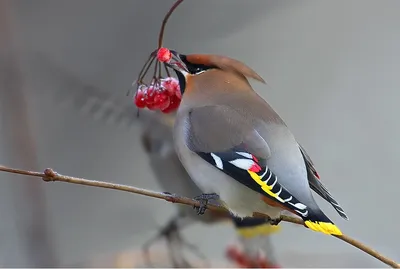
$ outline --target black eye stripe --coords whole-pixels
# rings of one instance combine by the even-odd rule
[[[184,63],[185,63],[187,67],[189,72],[194,75],[195,74],[214,68],[213,66],[208,66],[201,64],[195,64],[188,62],[186,56],[181,54],[179,56]]]
[[[197,73],[211,69],[212,67],[207,66],[198,64],[194,64],[188,63],[187,64],[188,69],[191,74],[197,74]]]

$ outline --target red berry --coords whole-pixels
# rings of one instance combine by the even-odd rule
[[[179,85],[178,86],[176,91],[175,92],[176,97],[177,95],[177,98],[182,99],[182,97]]]
[[[170,99],[167,92],[165,91],[159,91],[154,98],[154,103],[158,105],[160,110],[163,110],[169,107],[170,103]]]
[[[155,103],[154,102],[154,98],[156,94],[155,86],[151,85],[145,90],[145,98],[144,98],[147,105]]]
[[[147,104],[147,108],[150,110],[155,110],[159,109],[159,105],[155,103],[149,103],[151,104]]]
[[[166,78],[161,80],[161,86],[166,90],[167,90],[170,96],[175,95],[178,90],[180,93],[179,84],[178,80],[172,77],[168,77]]]
[[[170,102],[168,107],[162,110],[160,110],[164,113],[169,113],[174,111],[179,107],[181,100],[182,99],[179,99],[175,94],[174,96],[170,96]]]
[[[230,258],[236,257],[239,253],[239,251],[237,247],[232,245],[228,246],[226,251],[226,255]]]
[[[169,49],[165,48],[163,48],[163,47],[159,49],[157,53],[157,59],[161,62],[167,62],[171,59],[172,55]]]
[[[139,108],[144,108],[146,107],[146,103],[145,96],[142,86],[141,88],[140,86],[135,95],[134,100],[135,105]]]

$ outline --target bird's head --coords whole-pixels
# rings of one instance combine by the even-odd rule
[[[179,53],[176,51],[165,48],[160,48],[157,54],[157,58],[159,61],[164,63],[175,71],[178,77],[182,94],[184,93],[186,85],[186,80],[188,76],[196,76],[213,69],[219,69],[228,72],[233,72],[240,76],[252,78],[264,83],[266,82],[252,69],[243,63],[237,60],[223,56],[208,54],[192,54],[186,55]]]
[[[200,74],[208,70],[213,69],[217,67],[208,62],[203,59],[196,61],[196,59],[193,59],[193,55],[186,55],[176,52],[178,51],[170,50],[165,48],[161,48],[158,52],[157,57],[158,60],[165,63],[169,67],[173,69],[177,75],[179,82],[182,95],[185,90],[186,84],[186,80],[187,76],[195,76]]]

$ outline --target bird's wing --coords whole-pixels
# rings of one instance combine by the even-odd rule
[[[185,124],[185,142],[189,149],[194,152],[203,159],[235,180],[267,198],[273,203],[298,214],[303,217],[308,216],[308,208],[292,195],[288,191],[280,182],[276,175],[271,170],[267,165],[267,160],[271,157],[271,152],[267,143],[260,135],[257,130],[257,122],[245,118],[242,114],[230,107],[226,106],[207,106],[192,109],[187,116]]]
[[[319,179],[320,179],[319,176],[311,159],[303,147],[299,144],[299,147],[305,161],[306,166],[308,175],[308,178],[309,184],[312,190],[324,199],[331,204],[341,217],[347,220],[348,220],[348,217],[342,208],[339,204],[334,198],[328,190],[322,183]]]

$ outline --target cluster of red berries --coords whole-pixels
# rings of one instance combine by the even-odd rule
[[[159,110],[164,113],[169,113],[176,110],[179,106],[181,101],[181,93],[178,80],[172,77],[167,77],[159,80],[159,82],[150,84],[149,86],[143,84],[139,86],[135,95],[134,100],[135,105],[139,108],[147,108],[151,110]]]

